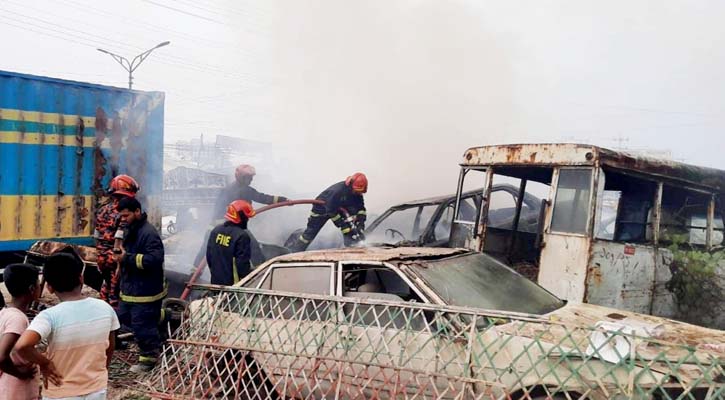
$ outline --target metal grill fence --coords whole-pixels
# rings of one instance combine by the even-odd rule
[[[664,342],[612,328],[579,326],[535,316],[420,304],[276,293],[236,288],[207,288],[207,296],[191,304],[181,325],[169,340],[158,365],[145,385],[154,398],[171,399],[233,398],[238,399],[554,399],[725,399],[725,364],[719,354],[683,344]]]

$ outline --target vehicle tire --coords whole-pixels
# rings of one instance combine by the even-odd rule
[[[161,323],[160,327],[163,336],[173,333],[181,324],[184,314],[188,307],[188,303],[183,300],[175,298],[167,298],[162,303],[162,309],[164,312],[164,319]]]
[[[166,320],[171,321],[181,321],[183,314],[188,307],[188,302],[177,298],[168,298],[163,301],[162,306],[166,313]]]

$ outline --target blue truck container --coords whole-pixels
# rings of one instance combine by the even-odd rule
[[[0,71],[0,252],[27,250],[37,240],[56,240],[74,244],[91,245],[95,211],[102,200],[111,177],[120,174],[129,174],[137,180],[141,188],[139,198],[152,223],[158,227],[161,221],[160,206],[163,178],[164,93],[144,92],[71,81]]]

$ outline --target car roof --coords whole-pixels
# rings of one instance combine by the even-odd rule
[[[282,262],[326,262],[349,261],[374,261],[378,262],[393,261],[411,261],[418,260],[439,259],[472,252],[470,250],[457,248],[400,247],[386,246],[376,246],[374,247],[365,247],[321,250],[287,254],[275,258],[269,261],[269,263]]]
[[[407,202],[394,205],[390,209],[408,208],[413,206],[428,205],[441,204],[448,201],[456,199],[456,194],[454,193],[448,195],[432,197],[423,199],[413,200]],[[507,183],[498,183],[493,185],[492,191],[497,191],[502,190],[507,191],[513,194],[518,193],[518,187]],[[465,197],[477,194],[483,194],[483,188],[477,189],[467,191],[462,194],[462,197]]]

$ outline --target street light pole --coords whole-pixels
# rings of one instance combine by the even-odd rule
[[[128,85],[129,89],[132,89],[133,73],[146,58],[156,49],[170,44],[170,41],[166,41],[161,43],[160,43],[154,47],[139,54],[130,62],[125,57],[115,54],[103,49],[97,48],[98,51],[109,55],[123,67],[128,73]]]

